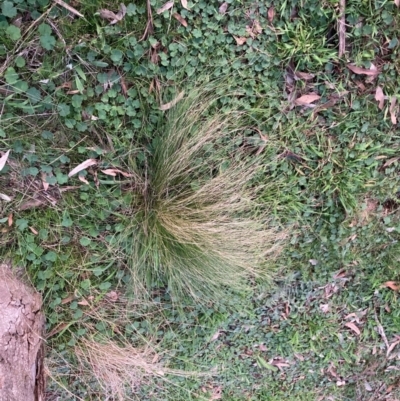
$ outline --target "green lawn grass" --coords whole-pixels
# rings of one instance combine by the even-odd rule
[[[7,0],[0,7],[0,156],[11,149],[9,158],[0,173],[0,259],[8,259],[25,268],[33,285],[44,295],[48,341],[49,399],[80,400],[110,399],[187,400],[400,400],[398,373],[400,369],[400,310],[396,281],[400,281],[399,256],[399,134],[396,120],[398,96],[399,11],[394,1],[346,1],[346,55],[338,59],[337,21],[340,13],[337,1],[295,0],[257,2],[230,0],[223,4],[215,1],[175,1],[172,8],[157,12],[165,3],[151,0],[153,31],[143,38],[148,18],[146,2],[126,3],[126,15],[112,26],[99,14],[103,8],[118,13],[117,6],[108,1],[69,2],[84,18],[50,1]],[[201,88],[214,87],[215,104],[202,118],[220,120],[240,110],[246,117],[239,134],[204,149],[187,166],[194,176],[187,177],[186,188],[197,189],[199,175],[210,165],[209,177],[228,167],[233,156],[248,164],[257,159],[258,167],[245,184],[257,194],[251,206],[251,217],[258,223],[268,210],[268,230],[287,233],[285,246],[278,258],[266,262],[272,281],[249,276],[247,286],[237,291],[225,286],[216,298],[192,299],[189,280],[158,272],[175,264],[184,267],[183,259],[157,259],[158,248],[153,244],[141,251],[141,278],[146,283],[146,299],[132,283],[132,269],[137,268],[137,254],[132,257],[130,245],[136,231],[137,192],[143,195],[152,163],[168,133],[166,123],[176,111],[186,112],[181,121],[175,113],[176,125],[189,125],[191,116],[179,102],[169,110],[160,110],[185,90],[185,100]],[[110,345],[110,360],[119,360],[121,368],[109,365],[108,375],[96,369],[96,361],[84,355],[93,344]],[[68,172],[87,159],[95,159],[97,163],[70,177]],[[295,103],[302,95],[319,95],[310,105]],[[374,96],[379,85],[386,97],[382,109]],[[361,75],[348,68],[349,63],[364,69]],[[231,205],[230,216],[246,211]],[[132,356],[127,362],[114,348]]]

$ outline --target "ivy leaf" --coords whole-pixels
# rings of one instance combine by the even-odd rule
[[[123,56],[123,52],[122,51],[117,49],[113,49],[110,56],[112,61],[116,62],[116,63],[120,61],[121,60]]]
[[[39,34],[42,36],[47,36],[52,34],[52,30],[50,26],[47,24],[43,23],[39,25],[38,30]]]
[[[59,115],[63,117],[68,116],[70,113],[70,106],[64,103],[60,103],[57,107],[58,109]]]
[[[36,88],[32,87],[26,91],[26,94],[32,104],[34,104],[38,103],[42,99],[40,91]]]
[[[19,77],[14,68],[12,67],[10,67],[6,70],[5,75],[5,79],[8,85],[13,85],[18,81]]]
[[[44,36],[40,36],[40,42],[43,48],[47,50],[52,50],[54,47],[56,43],[56,41],[54,37],[50,35],[42,35]]]
[[[14,8],[13,2],[9,1],[4,1],[2,5],[2,13],[5,17],[12,18],[16,16],[17,14],[17,10],[15,6]]]
[[[20,28],[17,27],[13,25],[9,25],[6,30],[6,34],[8,35],[11,40],[16,41],[20,39],[21,37],[21,33]]]

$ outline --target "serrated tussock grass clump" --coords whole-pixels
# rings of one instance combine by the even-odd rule
[[[265,183],[259,184],[254,178],[264,166],[254,150],[245,148],[245,134],[251,131],[249,113],[237,110],[222,113],[218,108],[218,99],[215,90],[202,89],[193,91],[169,111],[152,145],[152,152],[137,190],[133,197],[132,207],[129,212],[130,220],[121,238],[129,258],[137,293],[146,290],[155,283],[166,285],[173,295],[185,294],[197,298],[207,297],[215,298],[225,289],[242,289],[248,277],[267,276],[266,262],[277,254],[285,234],[271,227],[267,208],[256,201],[260,190],[265,190]]]

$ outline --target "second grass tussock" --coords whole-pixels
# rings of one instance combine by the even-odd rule
[[[169,111],[160,127],[140,183],[136,187],[129,213],[129,223],[121,237],[129,256],[136,290],[139,292],[155,283],[166,284],[174,295],[185,294],[196,298],[206,296],[213,298],[224,288],[242,289],[246,278],[267,274],[265,267],[266,261],[274,256],[282,241],[284,235],[271,228],[266,205],[259,205],[257,199],[261,187],[253,178],[262,169],[262,164],[256,153],[244,146],[246,133],[251,130],[247,113],[237,110],[224,113],[218,109],[218,98],[213,90],[203,88],[192,92]]]

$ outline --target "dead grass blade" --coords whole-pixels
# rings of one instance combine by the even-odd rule
[[[81,163],[72,170],[70,172],[67,177],[71,177],[81,171],[86,169],[91,166],[95,165],[99,162],[95,159],[87,159],[87,160]]]
[[[85,18],[84,17],[84,15],[82,14],[74,8],[68,4],[66,3],[62,0],[52,0],[56,3],[62,7],[69,11],[73,14],[79,17]]]
[[[395,125],[397,124],[396,110],[396,106],[397,100],[396,96],[392,96],[391,99],[389,111],[390,112],[391,120],[392,124]]]
[[[170,109],[176,105],[179,101],[183,99],[185,92],[186,91],[181,91],[176,97],[176,98],[169,102],[165,104],[161,105],[159,109],[163,111],[169,110]]]
[[[144,33],[143,34],[139,41],[143,41],[144,40],[150,35],[154,32],[154,26],[153,21],[152,10],[151,1],[149,0],[146,1],[147,15],[147,21]]]

